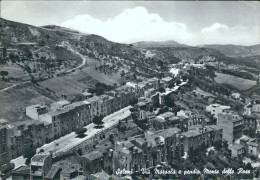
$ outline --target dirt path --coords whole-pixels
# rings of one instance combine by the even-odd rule
[[[17,86],[20,85],[25,84],[30,82],[32,81],[24,81],[26,82],[17,83],[5,88],[0,90],[0,92],[3,92],[7,90]]]

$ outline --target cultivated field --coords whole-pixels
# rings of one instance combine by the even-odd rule
[[[12,122],[26,119],[26,117],[24,113],[23,112],[27,106],[35,104],[49,104],[53,102],[59,98],[38,87],[31,83],[28,83],[23,85],[19,85],[15,87],[2,92],[0,92],[0,118],[2,118],[8,120]]]
[[[215,75],[216,73],[215,81],[218,83],[222,83],[229,84],[238,89],[239,90],[245,90],[249,89],[255,85],[256,85],[256,81],[254,81],[246,79],[241,78],[234,76],[221,73],[217,73],[216,71]]]
[[[47,88],[55,92],[55,93],[60,95],[65,94],[71,94],[82,93],[82,91],[86,89],[94,86],[97,81],[90,77],[88,74],[78,70],[77,71],[65,76],[52,78],[39,83],[42,87]]]

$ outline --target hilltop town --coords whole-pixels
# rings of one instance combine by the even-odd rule
[[[161,178],[172,179],[211,178],[248,179],[259,178],[260,128],[260,104],[259,69],[248,62],[235,57],[230,57],[211,47],[191,47],[175,43],[164,43],[157,45],[147,43],[127,44],[114,43],[95,35],[86,35],[77,31],[54,26],[36,27],[0,19],[5,28],[1,29],[5,36],[0,49],[1,64],[0,69],[2,77],[0,87],[1,106],[0,115],[0,170],[2,179],[49,179],[144,179]]]

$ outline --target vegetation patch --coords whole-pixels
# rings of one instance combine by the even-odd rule
[[[240,78],[232,75],[229,75],[221,73],[214,73],[216,74],[215,81],[218,83],[222,83],[229,84],[238,89],[239,90],[244,90],[249,89],[255,85],[256,85],[256,81]]]

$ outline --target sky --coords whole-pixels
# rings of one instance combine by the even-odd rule
[[[139,41],[160,41],[173,40],[183,44],[193,45],[212,44],[228,44],[249,45],[260,44],[260,3],[256,1],[230,1],[226,2],[222,1],[154,1],[59,1],[26,1],[2,0],[1,5],[1,17],[6,19],[38,26],[47,25],[56,25],[66,27],[90,34],[96,34],[102,36],[111,41],[123,43],[131,43]]]

